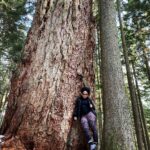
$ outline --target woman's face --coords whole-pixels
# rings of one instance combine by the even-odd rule
[[[83,93],[81,93],[82,96],[85,100],[89,95],[87,91],[83,91]]]

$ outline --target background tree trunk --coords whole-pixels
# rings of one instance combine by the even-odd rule
[[[142,137],[143,132],[142,131],[142,123],[140,119],[140,109],[139,111],[138,107],[139,109],[138,100],[136,96],[136,93],[135,86],[133,82],[133,77],[131,73],[130,65],[128,56],[128,52],[126,44],[125,37],[123,29],[123,25],[121,17],[120,5],[120,1],[118,0],[117,1],[118,15],[120,26],[121,35],[122,43],[123,53],[125,61],[126,71],[127,69],[127,80],[128,78],[129,91],[131,100],[133,115],[135,128],[137,141],[138,145],[138,147],[140,150],[144,150],[144,142],[143,144],[144,139],[143,138],[145,137]]]
[[[102,139],[102,127],[103,123],[102,110],[102,103],[101,88],[101,82],[100,67],[101,69],[100,65],[101,67],[100,62],[101,64],[100,59],[100,40],[99,33],[99,29],[98,27],[96,31],[97,35],[96,33],[97,37],[97,42],[95,52],[95,57],[96,61],[95,59],[96,65],[95,64],[96,72],[96,80],[97,84],[96,85],[98,89],[97,94],[97,107],[98,113],[97,111],[98,117],[98,123],[99,127],[98,125],[99,129],[98,127],[99,131],[99,142],[98,147],[99,145],[98,149],[100,147]]]
[[[133,73],[135,80],[137,95],[137,97],[139,101],[139,107],[141,108],[139,108],[141,112],[141,118],[143,125],[143,130],[145,134],[144,135],[145,139],[145,143],[147,147],[147,149],[150,149],[150,144],[148,132],[146,122],[146,120],[144,115],[144,111],[142,103],[140,91],[137,78],[135,67],[134,61],[132,61],[132,67]],[[145,148],[146,150],[146,147]]]
[[[72,118],[72,114],[74,106],[75,96],[78,96],[79,89],[83,85],[79,77],[83,76],[91,87],[92,93],[94,90],[94,80],[95,78],[93,68],[93,53],[95,44],[93,31],[94,27],[92,21],[92,0],[81,1],[75,0],[74,1],[68,0],[59,1],[57,0],[53,1],[47,0],[38,0],[37,5],[36,12],[32,26],[29,32],[25,46],[22,62],[18,67],[18,76],[14,74],[11,81],[11,90],[8,99],[8,104],[5,116],[1,130],[1,134],[10,135],[10,137],[15,135],[16,137],[6,141],[3,148],[7,145],[10,148],[15,148],[16,143],[21,143],[21,149],[48,150],[54,149],[57,150],[67,149],[76,150],[87,149],[79,123],[80,122],[73,122]],[[94,99],[94,92],[92,96]]]
[[[144,60],[146,68],[147,75],[149,82],[150,80],[150,68],[148,59],[147,54],[145,51],[146,47],[144,50],[145,45],[142,49],[143,51]]]
[[[135,147],[133,135],[132,130],[133,130],[129,108],[128,102],[127,98],[125,94],[125,90],[122,71],[121,66],[120,53],[117,39],[117,29],[115,19],[116,21],[116,14],[113,0],[100,0],[101,22],[100,20],[101,31],[100,29],[101,36],[100,34],[101,40],[101,56],[102,60],[101,64],[102,68],[102,77],[103,97],[104,119],[103,138],[103,142],[102,149],[105,150],[117,150],[115,149],[130,150],[135,149]]]

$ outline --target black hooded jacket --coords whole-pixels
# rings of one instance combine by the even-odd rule
[[[82,116],[87,114],[87,113],[91,111],[96,115],[96,111],[95,106],[91,99],[89,97],[85,100],[84,98],[84,101],[82,97],[77,97],[75,104],[74,112],[73,113],[73,117],[81,118]],[[92,104],[92,108],[91,109],[90,104]]]

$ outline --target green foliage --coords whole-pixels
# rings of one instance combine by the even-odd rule
[[[22,18],[22,16],[27,14],[25,7],[26,0],[8,0],[10,1],[5,1],[5,4],[2,4],[0,8],[2,13],[1,14],[1,20],[0,37],[1,37],[0,42],[0,50],[1,54],[4,54],[10,59],[16,63],[20,60],[20,55],[18,54],[22,49],[25,38],[25,34],[24,33],[25,29],[25,25],[23,25]]]
[[[17,65],[21,62],[23,55],[23,49],[26,36],[26,34],[31,24],[31,20],[28,18],[28,14],[33,15],[34,9],[34,0],[29,0],[31,1],[25,0],[4,0],[0,1],[0,101],[6,91],[9,91],[9,81],[12,75],[12,73],[17,75],[18,74]]]
[[[143,99],[148,100],[149,100],[150,96],[150,89],[149,91],[150,84],[148,80],[147,73],[147,69],[145,64],[145,60],[143,52],[148,46],[147,42],[149,42],[149,37],[148,32],[149,34],[150,26],[149,22],[150,20],[149,16],[150,14],[150,9],[147,7],[150,5],[150,1],[146,0],[141,1],[139,0],[129,0],[128,3],[124,3],[122,8],[124,12],[124,21],[125,25],[124,29],[125,33],[129,56],[130,56],[130,60],[134,61],[136,68],[137,75],[139,84],[140,84],[141,95]],[[150,54],[150,50],[147,50],[146,54],[147,56]]]
[[[147,128],[149,132],[148,133],[150,137],[150,109],[147,107],[145,107],[144,109],[145,119],[146,117]]]
[[[115,135],[117,131],[114,131],[114,132],[110,134],[108,141],[109,141],[109,145],[108,143],[109,146],[108,150],[121,150],[122,148],[122,147],[119,142],[118,139],[115,138]]]

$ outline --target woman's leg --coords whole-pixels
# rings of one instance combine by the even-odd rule
[[[81,124],[85,134],[87,142],[89,142],[91,139],[89,127],[88,121],[86,117],[87,116],[82,116],[81,120]]]
[[[91,112],[90,111],[87,115],[87,118],[90,126],[93,132],[93,136],[94,142],[98,143],[98,135],[96,123],[96,116]]]

